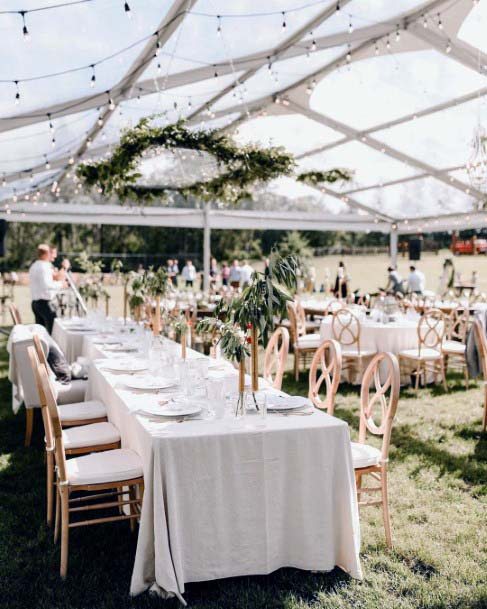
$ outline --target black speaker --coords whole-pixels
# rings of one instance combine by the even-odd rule
[[[419,261],[421,258],[422,245],[423,239],[420,237],[416,237],[414,238],[410,238],[409,243],[409,260],[414,261]]]
[[[5,238],[7,233],[8,225],[7,221],[3,219],[0,219],[0,257],[4,257],[5,255]]]

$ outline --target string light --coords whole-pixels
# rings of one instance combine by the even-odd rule
[[[398,42],[400,41],[400,33],[399,26],[398,24],[396,31],[395,37],[395,41]]]
[[[216,67],[215,65],[214,78],[218,78],[218,73]]]
[[[125,1],[124,5],[124,9],[126,16],[130,19],[132,15],[131,12],[130,6],[129,6],[128,2]]]
[[[377,56],[379,55],[379,49],[377,41],[375,41],[374,49],[376,57]]]
[[[313,36],[313,32],[311,30],[310,35],[311,36],[312,36],[311,50],[312,52],[316,51],[317,48],[316,41]]]
[[[51,134],[54,134],[54,127],[51,119],[51,115],[49,112],[47,115],[49,122],[49,130]]]
[[[17,79],[14,83],[16,87],[15,101],[15,105],[19,105],[20,103],[20,96],[19,83]]]
[[[336,11],[340,11],[340,2],[338,1],[336,5]]]
[[[351,53],[351,48],[349,44],[348,46],[348,53],[347,51],[346,59],[347,63],[350,63],[352,58]]]
[[[286,20],[286,15],[285,11],[282,11],[282,24],[281,28],[283,32],[285,32],[287,27]]]
[[[92,70],[92,74],[90,83],[90,87],[93,88],[94,88],[96,80],[95,67],[95,65],[93,64],[90,66]]]
[[[108,101],[108,105],[110,110],[113,111],[115,108],[115,104],[113,100],[110,95],[110,93],[111,92],[107,91]]]
[[[389,51],[391,47],[389,37],[387,37],[386,42],[386,47]]]
[[[349,22],[348,33],[351,34],[352,34],[354,29],[353,26],[351,17],[350,16]]]
[[[56,140],[54,136],[53,136],[51,141],[51,145],[53,149],[56,145]]]
[[[159,54],[161,49],[161,45],[159,39],[157,39],[156,46],[155,56],[157,57]],[[155,34],[158,35],[158,34],[159,33]]]
[[[26,18],[25,20],[26,11],[23,10],[18,13],[21,15],[23,24],[22,31],[23,37],[26,42],[30,39],[30,35],[26,24]]]
[[[3,177],[2,184],[3,187],[6,187],[7,186],[7,182],[5,177]]]
[[[426,30],[428,28],[428,24],[427,17],[424,13],[422,17],[423,19],[423,26]]]
[[[50,164],[48,160],[47,155],[44,154],[45,162],[45,169],[48,170],[50,169]]]
[[[441,18],[440,13],[438,13],[438,29],[442,30],[443,28],[443,24]]]
[[[448,54],[450,53],[452,49],[451,42],[452,41],[448,40],[445,51],[446,51],[447,55]]]
[[[219,15],[217,15],[217,35],[221,37],[222,33],[221,22],[221,16]]]
[[[98,117],[97,124],[100,127],[104,126],[103,125],[103,119],[101,115]]]

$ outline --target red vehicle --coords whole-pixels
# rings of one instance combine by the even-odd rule
[[[456,235],[452,235],[451,250],[453,254],[458,255],[487,254],[487,239],[480,239],[474,236],[470,239],[466,240],[458,240]]]

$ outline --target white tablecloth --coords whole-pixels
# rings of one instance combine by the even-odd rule
[[[237,576],[269,573],[281,567],[328,571],[338,565],[355,577],[361,578],[359,555],[359,523],[348,427],[344,422],[317,411],[311,416],[283,416],[269,414],[264,428],[257,426],[258,416],[248,415],[243,424],[228,413],[225,418],[178,423],[154,420],[134,412],[149,401],[161,399],[161,395],[132,393],[122,385],[123,377],[103,370],[103,360],[95,360],[90,371],[90,397],[102,399],[107,406],[109,420],[121,431],[122,446],[134,449],[143,459],[145,491],[131,590],[132,595],[151,588],[162,594],[169,592],[181,597],[185,583]],[[91,353],[96,355],[101,349],[93,344]],[[85,337],[85,354],[91,339]],[[228,374],[232,375],[236,386],[236,373],[231,369]]]
[[[85,334],[86,332],[70,330],[69,324],[77,320],[63,320],[57,317],[54,321],[52,336],[64,354],[69,363],[74,363],[82,353]],[[83,323],[84,319],[78,322]]]

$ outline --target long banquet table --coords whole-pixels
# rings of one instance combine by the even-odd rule
[[[318,411],[309,416],[268,414],[264,424],[256,413],[238,421],[228,409],[222,419],[187,420],[182,423],[144,416],[138,409],[157,402],[161,394],[132,392],[124,385],[125,376],[104,370],[104,358],[108,355],[92,333],[84,337],[83,353],[93,358],[89,378],[89,397],[102,399],[107,406],[108,418],[120,430],[123,447],[134,449],[143,459],[145,489],[135,561],[130,589],[133,596],[150,588],[162,596],[175,595],[182,600],[186,583],[236,576],[266,574],[282,567],[293,567],[308,570],[327,571],[339,566],[355,578],[362,578],[359,558],[360,530],[348,426],[345,422]],[[224,375],[231,387],[236,386],[236,372],[230,366],[225,373],[209,371],[209,378],[214,374]],[[202,356],[190,351],[191,358]],[[61,333],[64,322],[57,322]]]

